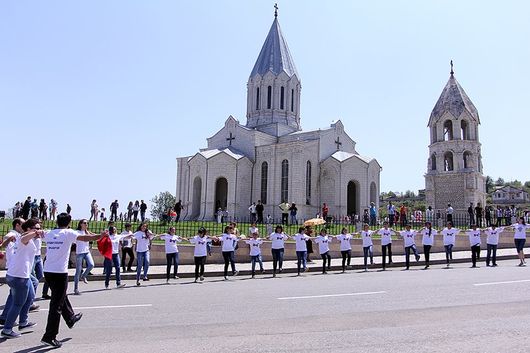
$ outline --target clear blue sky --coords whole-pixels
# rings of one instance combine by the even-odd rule
[[[229,114],[245,123],[246,82],[273,19],[273,1],[39,1],[33,2],[13,0],[0,2],[0,89],[1,147],[4,163],[0,178],[0,211],[28,196],[58,199],[61,211],[69,201],[76,216],[87,216],[92,198],[107,208],[113,199],[119,199],[123,208],[128,200],[149,199],[162,190],[175,191],[176,156],[193,155],[220,128]],[[480,130],[485,174],[496,178],[530,180],[530,163],[526,163],[528,107],[530,95],[530,4],[525,1],[280,1],[279,19],[302,81],[302,125],[305,130],[324,127],[340,117],[361,154],[377,158],[383,167],[381,190],[401,191],[423,189],[429,132],[426,126],[431,111],[449,76],[449,60],[454,59],[456,76],[479,111],[482,123]]]

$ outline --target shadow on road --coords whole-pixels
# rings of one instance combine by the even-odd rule
[[[32,353],[49,352],[47,351],[58,349],[53,347],[52,347],[42,344],[37,346],[21,350],[15,351],[13,352],[16,353]],[[71,340],[71,338],[67,338],[60,340],[63,343],[67,342]]]

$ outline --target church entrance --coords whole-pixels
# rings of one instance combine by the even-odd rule
[[[190,217],[192,219],[196,219],[199,217],[200,213],[201,200],[202,186],[202,181],[200,177],[197,177],[194,179],[193,186],[192,211]]]
[[[358,202],[358,190],[356,182],[352,181],[350,181],[347,186],[347,212],[348,216],[351,216],[355,214],[359,215]]]
[[[226,211],[227,206],[228,184],[227,179],[223,177],[217,179],[215,187],[215,207],[214,212],[215,214],[220,207],[223,211]]]

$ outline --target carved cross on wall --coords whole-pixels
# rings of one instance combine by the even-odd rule
[[[337,150],[340,150],[340,146],[342,145],[342,142],[340,142],[340,138],[338,136],[337,139],[335,142],[335,143],[337,146]]]
[[[230,134],[228,138],[225,139],[228,141],[229,141],[229,146],[233,145],[232,144],[232,140],[236,139],[235,138],[232,133],[231,131]]]

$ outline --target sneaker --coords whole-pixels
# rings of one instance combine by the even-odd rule
[[[119,284],[115,287],[119,289],[122,288],[123,288],[127,285],[125,284]]]
[[[417,263],[420,259],[420,257],[418,254],[416,257],[416,258]]]
[[[265,274],[265,271],[266,270],[262,269],[260,270],[261,274]]]
[[[62,342],[59,341],[55,339],[46,339],[44,337],[41,341],[41,343],[42,343],[55,348],[59,348],[62,346]]]
[[[204,281],[204,277],[202,275],[200,278],[200,281]]]
[[[273,278],[277,277],[276,276],[276,273],[273,273]]]
[[[228,277],[224,276],[224,280],[227,281],[228,279]]]
[[[29,309],[29,312],[35,312],[39,311],[40,306],[36,304],[32,304]]]
[[[166,284],[169,284],[170,282],[170,280],[168,278],[166,281]]]
[[[143,281],[149,281],[149,279],[150,278],[147,277],[143,278]]]
[[[25,324],[20,324],[18,325],[18,329],[21,330],[31,328],[37,325],[37,323],[32,322],[28,322]]]
[[[136,283],[136,286],[140,286],[141,284],[138,280]]]
[[[8,339],[12,339],[21,337],[21,334],[15,331],[11,330],[12,331],[8,333],[3,331],[1,332],[1,336],[4,338]]]
[[[252,274],[251,279],[254,279],[255,277],[255,275],[253,275]]]
[[[85,284],[88,284],[88,281],[86,277],[83,277],[82,279]]]
[[[239,271],[236,270],[233,274],[233,276],[237,276],[239,272]]]
[[[195,278],[194,283],[198,283],[198,280],[196,279]]]
[[[171,278],[175,279],[179,279],[179,277],[178,276],[174,276]]]
[[[105,285],[105,290],[109,290],[109,286],[107,285]]]
[[[427,264],[424,268],[424,270],[427,270],[429,267]]]
[[[74,295],[80,295],[82,294],[78,291],[80,290],[75,289],[74,291]]]
[[[47,294],[43,294],[41,298],[44,300],[48,300],[51,299],[51,296]]]
[[[280,268],[279,271],[279,273],[282,273],[283,272],[283,268]]]
[[[498,265],[497,264],[493,264],[492,267],[497,267]]]
[[[80,313],[75,314],[72,318],[70,323],[67,323],[67,325],[71,330],[77,322],[82,319],[83,313],[79,312]]]

